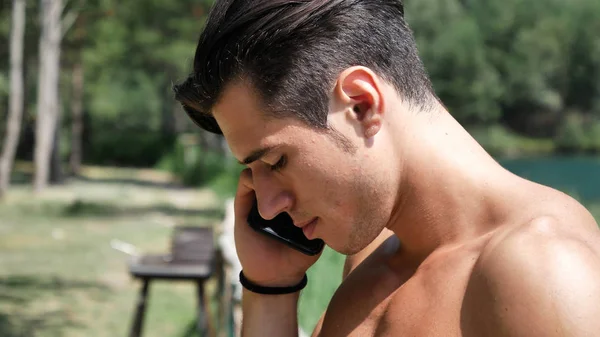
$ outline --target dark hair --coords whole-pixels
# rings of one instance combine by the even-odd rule
[[[359,65],[368,67],[396,88],[406,101],[425,110],[435,96],[429,79],[418,55],[413,36],[403,18],[404,14],[402,0],[217,0],[210,13],[196,50],[193,74],[181,84],[174,86],[176,97],[192,120],[203,129],[215,133],[222,133],[210,111],[221,96],[226,85],[236,80],[244,80],[251,84],[261,101],[266,113],[279,117],[293,116],[317,128],[327,128],[327,119],[329,95],[340,72],[351,66]]]

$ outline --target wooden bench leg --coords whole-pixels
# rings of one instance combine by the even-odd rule
[[[201,337],[215,337],[216,333],[213,328],[211,318],[209,304],[206,298],[204,291],[204,280],[197,280],[197,296],[198,306],[197,329]]]
[[[149,279],[143,279],[143,284],[140,291],[138,298],[136,312],[134,318],[133,324],[130,333],[130,337],[140,337],[142,332],[143,326],[146,307],[148,290],[150,281]]]
[[[198,312],[197,315],[197,328],[199,333],[201,337],[207,337],[207,325],[206,308],[205,304],[204,285],[204,281],[197,281],[197,302],[198,300],[197,307]]]

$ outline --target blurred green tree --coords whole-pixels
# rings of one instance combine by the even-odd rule
[[[406,17],[414,32],[423,59],[437,92],[452,114],[499,156],[519,153],[520,149],[550,151],[555,148],[563,152],[600,152],[600,35],[600,2],[596,0],[553,0],[488,2],[471,0],[406,0]],[[191,70],[196,43],[213,0],[200,0],[127,2],[112,0],[72,1],[68,3],[79,8],[79,16],[74,28],[66,33],[61,54],[60,106],[71,113],[65,114],[54,137],[60,141],[53,151],[60,162],[70,161],[71,172],[77,172],[80,162],[134,166],[179,166],[165,163],[168,158],[176,158],[176,135],[187,132],[197,133],[202,152],[226,153],[223,140],[197,129],[188,119],[173,98],[171,85],[185,78]],[[28,2],[25,40],[24,69],[26,108],[18,157],[31,160],[38,108],[36,101],[39,66],[40,10],[38,2]],[[4,106],[8,100],[8,51],[0,48],[0,103]],[[0,5],[0,44],[8,45],[10,28],[10,8]],[[535,138],[541,138],[542,146],[533,146]],[[201,154],[195,165],[203,161]]]

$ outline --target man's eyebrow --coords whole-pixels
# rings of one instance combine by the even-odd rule
[[[242,161],[238,163],[244,165],[248,165],[252,163],[257,160],[261,159],[263,157],[276,147],[269,147],[258,149],[254,151],[247,157]]]

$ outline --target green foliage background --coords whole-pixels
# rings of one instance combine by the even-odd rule
[[[539,160],[533,169],[530,162],[512,161],[508,168],[523,176],[548,184],[595,203],[588,204],[595,217],[599,216],[596,161],[563,159],[559,155],[600,154],[600,0],[506,0],[502,1],[462,0],[405,0],[406,18],[413,30],[423,60],[438,94],[448,109],[493,156],[507,158],[552,155],[555,159]],[[59,147],[65,164],[70,153],[70,104],[72,100],[71,78],[73,66],[80,61],[85,71],[83,156],[85,164],[157,168],[174,174],[183,185],[208,185],[221,197],[230,196],[236,185],[240,166],[224,149],[219,139],[201,131],[190,122],[173,98],[172,85],[184,79],[191,70],[196,44],[213,0],[157,0],[135,1],[99,0],[69,0],[66,9],[78,12],[78,20],[66,33],[62,46],[61,99],[63,109]],[[103,254],[101,258],[123,267],[97,236],[116,233],[151,248],[168,235],[167,227],[126,214],[117,214],[109,221],[92,218],[82,227],[79,219],[48,221],[48,213],[39,214],[7,204],[2,220],[12,221],[16,230],[3,241],[16,247],[13,257],[40,261],[35,269],[17,260],[11,272],[11,258],[5,269],[18,276],[25,265],[28,272],[46,266],[47,252],[38,242],[49,245],[64,257],[65,245],[48,239],[54,226],[65,226],[85,239],[73,240],[82,251]],[[38,1],[28,1],[25,43],[25,113],[18,153],[19,160],[32,159],[36,113],[39,24]],[[312,328],[340,280],[342,256],[327,249],[322,260],[310,272],[310,282],[300,306],[300,319],[306,329]],[[11,11],[9,1],[0,2],[0,146],[4,135],[9,89],[9,42]],[[103,315],[88,318],[95,333],[111,335],[115,331],[122,331],[134,300],[133,287],[127,297],[116,296],[98,309]],[[190,297],[184,292],[176,296],[156,296],[173,301],[171,306],[158,302],[149,320],[158,326],[157,335],[171,334],[185,325],[189,318],[180,314],[181,298]],[[79,262],[88,267],[87,254],[66,254],[75,260],[61,265],[67,276]],[[125,194],[119,201],[135,202],[148,194],[146,189],[134,195]],[[20,303],[11,319],[27,326],[28,318],[20,314]],[[94,191],[89,182],[80,186],[80,194],[88,198]],[[88,203],[75,203],[74,211],[91,210]],[[114,207],[90,207],[104,216]],[[568,187],[582,184],[588,187],[572,193]],[[169,318],[170,326],[151,317]],[[119,194],[128,190],[116,183]],[[98,270],[105,271],[109,266],[100,263]],[[96,277],[93,270],[87,270],[87,277]],[[23,202],[33,202],[26,193]],[[76,298],[59,294],[54,296],[69,299]],[[147,229],[155,226],[156,233]]]
[[[600,3],[596,0],[551,0],[490,2],[470,0],[406,0],[406,18],[413,30],[423,59],[438,94],[453,115],[494,155],[500,157],[559,153],[575,154],[600,152],[600,16]],[[213,170],[225,152],[204,140],[207,136],[190,123],[173,98],[171,86],[186,77],[191,70],[196,43],[213,0],[143,1],[92,0],[83,2],[69,1],[66,9],[79,12],[78,22],[66,32],[62,54],[62,97],[63,107],[61,151],[65,161],[70,151],[70,77],[73,64],[80,59],[85,69],[85,112],[84,160],[87,164],[158,167],[176,172],[187,183],[196,184],[216,178],[205,172]],[[37,2],[28,2],[25,59],[27,107],[19,153],[21,159],[31,159],[34,134],[39,28]],[[178,136],[185,133],[197,136],[203,154],[183,169],[178,155]],[[6,107],[9,87],[8,75],[9,61],[8,48],[0,48],[0,105]],[[10,6],[1,6],[0,11],[0,45],[7,46],[10,29]],[[189,178],[195,170],[204,170],[206,178]],[[4,130],[3,117],[0,126]]]

